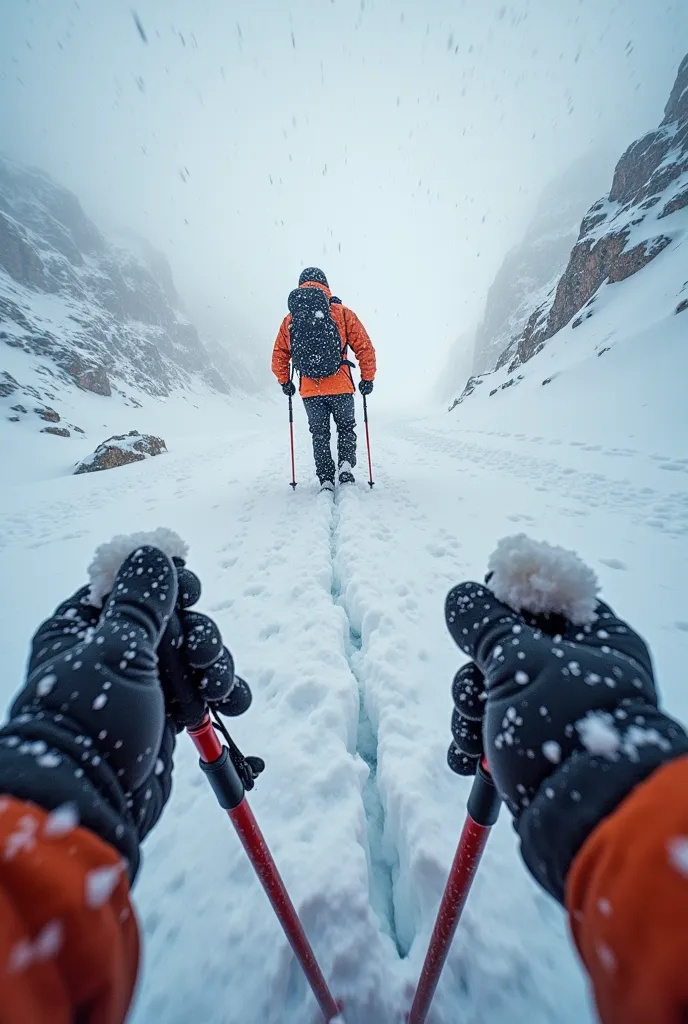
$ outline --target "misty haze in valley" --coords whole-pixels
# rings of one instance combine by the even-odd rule
[[[595,155],[584,207],[603,194],[620,151],[656,122],[686,47],[688,12],[682,3],[601,0],[401,3],[367,0],[246,4],[173,1],[130,5],[95,1],[10,2],[3,9],[0,39],[0,149],[8,158],[40,168],[72,191],[105,234],[134,230],[168,257],[184,305],[201,334],[244,350],[266,383],[270,348],[301,267],[322,264],[335,290],[361,314],[379,350],[381,399],[402,404],[431,394],[453,341],[481,320],[487,292],[505,254],[523,235],[544,188],[585,154]]]

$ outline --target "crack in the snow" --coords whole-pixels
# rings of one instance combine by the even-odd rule
[[[364,686],[360,666],[363,644],[361,634],[353,627],[337,568],[337,539],[340,514],[335,498],[330,525],[330,544],[332,573],[331,594],[333,602],[343,610],[347,620],[348,634],[345,652],[348,664],[359,690],[359,712],[355,752],[368,766],[368,777],[363,788],[362,795],[367,831],[366,855],[368,866],[370,903],[380,922],[381,928],[392,940],[400,957],[405,957],[407,953],[397,934],[394,899],[394,884],[398,869],[398,863],[392,863],[384,848],[385,812],[377,782],[378,750],[378,739],[365,706]]]

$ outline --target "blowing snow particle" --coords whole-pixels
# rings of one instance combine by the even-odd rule
[[[107,702],[108,699],[106,694],[100,693],[94,700],[92,704],[93,710],[99,710],[103,708]],[[126,662],[125,665],[126,668]]]
[[[688,836],[679,836],[669,841],[668,846],[669,860],[673,867],[680,873],[688,878]]]
[[[592,712],[575,724],[584,747],[592,754],[613,758],[617,755],[621,745],[621,739],[610,714],[603,712]]]
[[[615,955],[611,949],[606,944],[599,944],[596,948],[597,955],[600,962],[605,969],[610,972],[614,970],[617,962]]]
[[[59,920],[54,920],[47,923],[36,938],[33,944],[33,951],[34,959],[41,960],[46,960],[55,956],[59,951],[63,942],[64,932],[64,928],[62,924]]]
[[[48,695],[52,690],[57,680],[57,676],[53,673],[48,673],[39,680],[37,684],[37,695],[42,697]]]
[[[562,754],[560,745],[556,741],[550,740],[552,741],[546,741],[542,746],[542,750],[545,757],[554,764],[560,763]]]
[[[66,835],[79,825],[79,818],[75,803],[66,803],[61,805],[49,814],[46,820],[43,831],[45,836],[51,838],[57,838]]]
[[[62,759],[55,752],[48,752],[36,758],[39,766],[47,768],[54,768],[60,765]]]
[[[93,909],[97,909],[103,906],[108,900],[117,886],[121,872],[121,866],[108,866],[92,870],[86,875],[86,901],[88,906]]]

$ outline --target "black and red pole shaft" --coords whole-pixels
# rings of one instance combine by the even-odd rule
[[[468,801],[466,819],[440,905],[426,957],[408,1018],[408,1024],[421,1024],[425,1021],[477,869],[492,826],[496,821],[499,813],[500,799],[484,760],[477,771]]]
[[[367,451],[369,470],[369,478],[368,482],[371,489],[374,485],[371,453],[368,416],[367,407],[367,400],[366,395],[363,395],[364,422],[365,426]]]
[[[267,845],[244,794],[244,786],[229,756],[228,749],[221,744],[207,713],[200,725],[186,729],[200,756],[200,766],[207,776],[221,807],[226,810],[279,920],[295,955],[303,970],[325,1018],[329,1022],[341,1012],[341,1007],[333,998]]]
[[[295,465],[294,442],[293,417],[293,404],[292,397],[290,394],[288,398],[289,414],[290,444],[292,477],[290,485],[295,491],[297,484],[295,477]]]

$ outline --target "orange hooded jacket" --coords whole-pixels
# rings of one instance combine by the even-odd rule
[[[123,1024],[135,985],[139,946],[138,934],[119,855],[101,840],[81,827],[64,833],[52,826],[46,811],[12,798],[0,797],[0,1023],[10,1024]],[[688,756],[660,768],[595,829],[577,855],[569,875],[566,898],[575,940],[591,979],[602,1024],[685,1024],[688,990]]]
[[[373,381],[376,373],[376,358],[372,343],[365,329],[354,312],[341,304],[335,303],[330,306],[331,315],[341,335],[343,359],[347,344],[351,348],[358,361],[362,379]],[[326,395],[353,394],[355,390],[349,366],[342,366],[337,373],[332,376],[318,380],[305,377],[301,377],[300,390],[301,398],[306,398]],[[290,335],[291,315],[287,315],[281,325],[274,345],[271,368],[281,386],[290,379]],[[316,282],[306,282],[299,287],[313,287],[321,289],[331,299],[331,292],[328,287]]]

